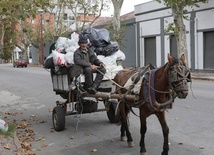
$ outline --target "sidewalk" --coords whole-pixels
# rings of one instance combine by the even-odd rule
[[[24,152],[22,152],[22,154],[21,153],[21,145],[16,135],[16,131],[12,137],[8,136],[8,137],[3,136],[5,135],[0,135],[0,155],[24,155]]]
[[[191,76],[193,80],[203,80],[214,81],[214,73],[208,72],[191,72]]]

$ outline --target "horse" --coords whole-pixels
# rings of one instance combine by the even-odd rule
[[[121,141],[127,141],[130,148],[134,146],[133,138],[129,129],[128,118],[128,114],[130,111],[134,112],[131,107],[135,107],[139,108],[140,126],[141,139],[140,140],[140,155],[148,155],[145,146],[145,136],[147,129],[146,119],[151,115],[156,115],[162,128],[162,131],[164,139],[162,155],[168,155],[169,147],[168,140],[169,128],[165,116],[165,110],[172,107],[175,98],[185,99],[188,94],[188,82],[191,82],[191,76],[190,71],[185,61],[185,56],[183,53],[179,59],[175,58],[168,54],[168,62],[161,67],[155,69],[151,64],[145,67],[139,69],[135,68],[125,69],[117,73],[113,80],[118,84],[116,87],[115,93],[125,97],[123,97],[118,99],[118,107],[120,118],[121,127],[120,129],[121,133],[120,135]],[[125,95],[135,94],[133,89],[137,84],[140,85],[137,92],[137,98],[133,100],[126,99]],[[127,79],[132,79],[132,82],[127,89],[125,86],[129,80]]]

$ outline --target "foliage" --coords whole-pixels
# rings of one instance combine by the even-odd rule
[[[105,26],[105,28],[109,31],[111,38],[112,41],[116,41],[120,46],[125,46],[121,43],[123,42],[123,37],[124,39],[123,35],[124,33],[127,29],[125,21],[120,21],[121,23],[120,29],[119,30],[115,30],[113,27],[113,21],[109,21]]]
[[[16,43],[17,45],[17,32],[15,28],[19,21],[23,21],[28,18],[35,15],[38,8],[39,7],[47,3],[40,0],[1,0],[0,3],[0,35],[1,39],[0,50],[0,55],[3,56],[3,59],[8,59],[10,58],[10,54]]]
[[[200,2],[201,2],[205,3],[209,1],[207,0],[155,0],[158,1],[160,3],[163,1],[166,6],[171,7],[172,5],[176,5],[181,9],[182,9],[187,6],[194,7],[194,6],[197,7],[201,7],[197,4]]]

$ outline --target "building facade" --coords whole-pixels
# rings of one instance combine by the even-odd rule
[[[122,63],[124,67],[135,67],[137,66],[136,61],[137,57],[136,54],[137,53],[136,48],[136,24],[134,16],[134,12],[130,12],[120,17],[121,22],[122,22],[126,28],[125,32],[122,35],[122,45],[120,45],[120,50],[125,54],[126,58]],[[106,24],[107,24],[112,21],[112,17],[101,17],[91,26],[98,29],[101,28],[106,28]]]
[[[137,27],[137,54],[136,52],[137,57],[136,61],[138,66],[144,66],[151,62],[154,66],[159,67],[167,62],[167,52],[174,56],[176,53],[176,44],[175,37],[169,35],[164,32],[168,25],[168,24],[173,22],[172,10],[168,7],[155,1],[148,2],[135,6],[135,16]],[[214,70],[214,42],[214,1],[210,0],[206,3],[201,3],[197,4],[201,7],[190,8],[186,8],[188,12],[185,14],[188,18],[188,20],[184,20],[184,22],[186,29],[187,46],[188,52],[188,64],[192,71],[199,70]]]

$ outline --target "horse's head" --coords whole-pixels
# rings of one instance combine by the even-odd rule
[[[189,69],[185,62],[185,57],[183,53],[180,58],[181,59],[176,59],[169,54],[168,55],[168,78],[171,86],[173,90],[176,94],[178,98],[186,98],[186,97],[188,94],[188,85],[187,83],[191,81],[191,77]]]

